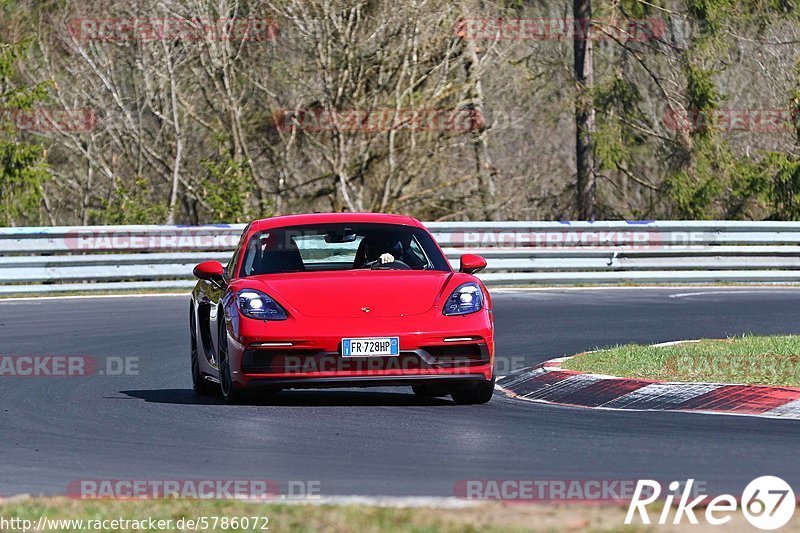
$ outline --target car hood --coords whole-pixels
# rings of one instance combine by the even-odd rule
[[[293,309],[305,316],[332,318],[395,317],[422,314],[431,309],[439,299],[453,273],[440,271],[358,270],[360,271],[311,272],[257,276],[250,279],[262,285],[262,290],[286,305],[291,314]]]

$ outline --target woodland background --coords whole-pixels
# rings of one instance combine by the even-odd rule
[[[800,110],[800,7],[791,0],[604,0],[483,2],[424,0],[361,1],[109,0],[0,0],[0,226],[44,225],[243,222],[258,217],[309,211],[378,211],[408,213],[423,220],[652,219],[800,220],[800,121],[792,120]],[[96,19],[213,21],[270,19],[277,30],[269,39],[223,38],[206,31],[200,37],[97,39],[75,31],[76,23]],[[468,129],[308,127],[275,122],[282,109],[314,112],[416,109],[466,111],[484,117]],[[591,21],[591,39],[552,31],[547,38],[521,38],[512,26],[515,19]],[[53,116],[60,111],[87,114],[89,127],[29,127],[23,117]],[[776,127],[768,127],[754,118],[778,112],[789,118]],[[650,34],[634,31],[642,20],[658,22]],[[734,126],[722,119],[736,115],[748,119]]]

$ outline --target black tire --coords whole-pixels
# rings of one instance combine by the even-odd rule
[[[194,392],[200,396],[207,396],[214,395],[218,392],[218,388],[212,383],[205,378],[200,369],[197,332],[196,326],[197,326],[193,307],[190,311],[190,350],[191,368],[193,387]]]
[[[220,391],[222,397],[225,402],[231,404],[236,404],[241,402],[244,397],[243,391],[235,388],[233,383],[227,349],[228,345],[227,338],[227,330],[225,326],[224,315],[220,313],[221,321],[218,338],[218,351]]]
[[[494,376],[490,381],[482,381],[455,385],[450,387],[450,393],[453,400],[456,404],[463,405],[485,404],[490,401],[493,395],[495,380]]]
[[[422,384],[420,385],[413,385],[412,390],[416,396],[424,398],[430,398],[443,397],[451,394],[445,385],[429,384]]]

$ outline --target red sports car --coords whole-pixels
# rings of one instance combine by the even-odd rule
[[[255,221],[248,225],[227,267],[215,261],[200,263],[193,272],[200,279],[192,294],[190,309],[191,363],[194,390],[199,394],[220,393],[226,401],[235,402],[248,390],[258,390],[267,395],[289,388],[388,386],[412,386],[415,394],[427,397],[451,395],[456,404],[488,403],[494,389],[494,330],[491,297],[482,282],[472,274],[486,267],[486,261],[477,255],[462,255],[459,272],[454,272],[438,244],[417,219],[398,215],[338,213],[283,216]]]

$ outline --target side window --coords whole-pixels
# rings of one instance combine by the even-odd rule
[[[229,262],[227,266],[227,274],[229,278],[233,278],[237,276],[235,270],[239,260],[246,236],[250,228],[249,224],[244,230]]]
[[[406,263],[413,268],[428,268],[432,266],[431,262],[428,258],[424,250],[418,241],[416,236],[413,236],[409,244]]]
[[[258,255],[258,249],[259,237],[255,235],[250,240],[247,246],[247,251],[245,252],[244,261],[242,265],[241,273],[244,275],[252,275],[256,259]]]
[[[227,266],[226,271],[229,278],[235,277],[235,269],[238,262],[241,250],[241,243],[236,249],[233,254]]]

